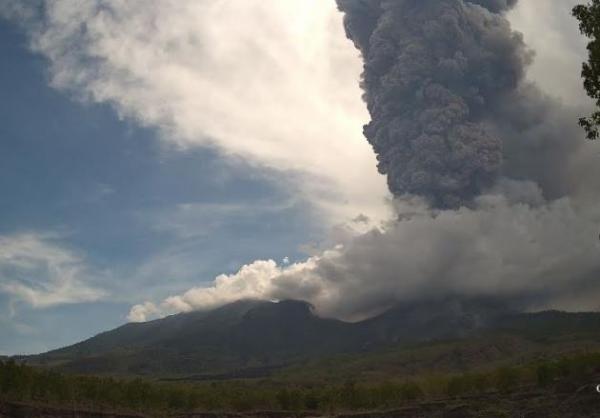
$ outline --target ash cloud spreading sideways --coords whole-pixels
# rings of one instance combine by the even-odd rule
[[[524,79],[532,56],[521,35],[513,31],[504,13],[517,4],[517,0],[336,0],[345,17],[346,32],[365,60],[362,82],[364,98],[372,119],[363,132],[377,154],[380,172],[386,175],[391,192],[395,195],[398,218],[377,229],[342,240],[341,245],[292,266],[278,266],[274,261],[258,261],[243,267],[237,274],[219,276],[212,287],[192,289],[184,294],[166,299],[161,305],[138,305],[133,309],[129,319],[142,321],[150,315],[212,307],[243,298],[308,300],[324,315],[350,319],[368,316],[397,303],[458,297],[497,297],[521,309],[536,308],[597,309],[599,263],[596,227],[599,219],[595,195],[599,166],[577,128],[575,111],[563,107]]]

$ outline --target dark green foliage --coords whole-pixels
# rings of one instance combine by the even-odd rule
[[[295,404],[295,400],[292,394],[287,388],[283,388],[283,389],[279,391],[276,395],[276,399],[278,404],[280,405],[283,410],[292,410],[297,408],[294,408]]]
[[[320,403],[320,399],[318,394],[316,390],[312,390],[308,392],[307,392],[304,397],[304,406],[306,410],[315,410],[319,409]]]
[[[400,386],[399,390],[399,394],[402,400],[407,401],[414,401],[424,396],[423,392],[418,384],[411,382],[405,383]]]
[[[518,367],[502,367],[490,372],[470,373],[446,378],[446,394],[452,398],[459,398],[471,395],[497,391],[506,394],[518,391],[524,386],[528,387],[534,385],[542,388],[546,388],[559,382],[563,384],[571,382],[577,388],[594,382],[600,372],[600,353],[587,353],[574,356],[538,362],[530,365]]]
[[[498,390],[504,393],[508,393],[514,391],[518,386],[520,382],[521,378],[520,374],[520,370],[513,368],[505,367],[500,369],[496,372],[495,379],[495,383]]]
[[[543,364],[538,367],[536,372],[537,380],[537,384],[541,387],[545,387],[549,386],[552,382],[553,378],[553,371],[550,365],[546,364]]]
[[[448,396],[455,398],[475,393],[485,388],[490,386],[489,378],[485,375],[470,374],[466,374],[461,376],[455,376],[448,381],[447,392]]]
[[[583,64],[582,74],[585,89],[589,97],[596,100],[596,104],[600,109],[600,0],[593,0],[586,5],[582,5],[576,6],[573,10],[573,15],[579,20],[581,33],[591,39],[587,46],[588,52],[588,62]],[[589,139],[596,140],[600,135],[600,110],[587,117],[580,119],[580,124],[585,130]]]
[[[384,406],[398,406],[423,396],[423,390],[415,383],[386,383],[379,385],[362,385],[351,382],[339,385],[298,385],[269,382],[253,382],[233,381],[217,383],[183,384],[155,382],[141,379],[125,380],[103,377],[65,375],[51,370],[40,369],[11,361],[4,363],[0,361],[0,400],[31,401],[62,405],[76,405],[81,407],[149,412],[163,411],[224,410],[244,412],[255,410],[283,410],[298,411],[375,409]]]
[[[104,377],[65,375],[51,370],[34,368],[12,361],[0,362],[0,400],[34,402],[92,409],[137,411],[153,415],[170,412],[197,411],[236,411],[241,412],[262,410],[311,411],[329,412],[344,411],[391,410],[424,401],[447,397],[460,401],[476,395],[501,393],[504,399],[536,386],[552,390],[568,388],[568,393],[576,393],[578,388],[595,382],[600,374],[600,353],[584,353],[576,356],[547,360],[516,367],[503,367],[493,370],[445,376],[415,378],[411,381],[393,380],[374,382],[360,382],[349,380],[344,383],[273,381],[266,380],[232,381],[193,384],[189,383],[167,383],[140,379],[126,380]],[[442,387],[440,392],[435,386]]]

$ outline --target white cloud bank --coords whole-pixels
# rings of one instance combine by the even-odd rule
[[[374,218],[387,218],[389,209],[384,202],[389,195],[384,178],[377,173],[375,156],[361,134],[362,126],[368,119],[358,84],[362,64],[358,53],[344,37],[342,18],[333,1],[313,0],[292,1],[270,0],[46,0],[42,26],[32,18],[28,22],[33,48],[49,59],[52,86],[98,102],[110,102],[123,116],[132,118],[142,125],[160,128],[165,141],[180,147],[213,147],[224,155],[242,159],[253,164],[294,174],[290,183],[282,177],[282,186],[297,189],[329,220],[335,223],[363,212]],[[27,14],[17,9],[18,2],[7,0],[4,13],[22,17]]]
[[[88,284],[89,275],[83,260],[72,252],[56,244],[51,237],[33,234],[21,234],[10,236],[0,236],[0,292],[9,296],[12,302],[23,302],[34,308],[45,308],[58,305],[96,301],[106,296],[105,292]]]

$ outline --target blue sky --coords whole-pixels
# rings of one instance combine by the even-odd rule
[[[217,274],[235,271],[244,264],[261,257],[282,260],[285,256],[297,258],[299,245],[320,239],[313,226],[306,205],[290,196],[281,177],[239,161],[224,160],[208,149],[181,150],[163,145],[155,131],[121,119],[110,106],[79,102],[49,86],[46,60],[28,50],[26,38],[15,25],[0,19],[0,88],[2,92],[0,134],[0,234],[9,237],[27,233],[50,235],[52,244],[76,253],[84,262],[98,287],[108,294],[94,302],[63,304],[36,309],[25,302],[0,292],[0,353],[37,352],[67,344],[123,323],[132,304],[148,299],[168,296],[213,279]]]
[[[377,173],[375,156],[362,135],[362,125],[369,120],[358,83],[363,62],[344,34],[342,18],[333,1],[248,0],[222,3],[190,1],[110,2],[110,13],[96,0],[0,1],[0,299],[0,354],[35,353],[73,343],[133,319],[137,320],[225,303],[240,297],[273,295],[274,277],[287,276],[288,297],[308,297],[320,286],[325,308],[346,298],[375,301],[372,288],[385,296],[405,292],[396,272],[413,267],[426,251],[420,251],[410,225],[397,236],[409,256],[389,251],[390,260],[375,260],[373,267],[392,265],[393,275],[374,273],[354,279],[353,273],[362,269],[362,254],[352,259],[353,249],[369,250],[371,234],[352,242],[357,235],[391,217],[390,197],[383,177]],[[541,5],[523,1],[509,18],[537,54],[528,77],[569,105],[586,105],[578,72],[585,46],[568,11],[577,0],[549,0]],[[477,230],[478,213],[465,220],[463,231]],[[433,236],[443,229],[434,223],[426,226]],[[526,213],[526,222],[539,220],[538,212]],[[392,283],[364,286],[389,276]],[[34,6],[45,3],[43,17]],[[329,268],[318,270],[323,259]],[[351,243],[346,253],[339,245]],[[565,221],[565,230],[576,230]],[[396,239],[391,232],[383,240]],[[429,269],[430,258],[421,261]]]

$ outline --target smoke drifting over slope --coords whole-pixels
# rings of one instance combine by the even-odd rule
[[[594,283],[600,268],[595,236],[586,232],[595,224],[588,218],[582,218],[568,200],[560,200],[542,208],[534,208],[526,204],[514,204],[497,195],[477,198],[473,209],[448,210],[435,213],[419,202],[399,202],[403,218],[383,228],[345,240],[340,246],[290,266],[278,266],[273,260],[253,262],[234,274],[219,276],[211,288],[200,287],[167,299],[158,306],[152,304],[138,305],[131,311],[130,320],[144,320],[155,315],[216,307],[242,298],[259,299],[300,299],[310,301],[322,315],[352,320],[371,316],[397,304],[441,300],[448,298],[499,298],[506,306],[516,309],[556,307],[587,309],[594,306],[600,293]]]

